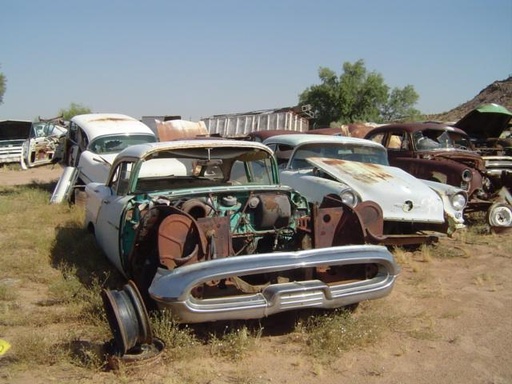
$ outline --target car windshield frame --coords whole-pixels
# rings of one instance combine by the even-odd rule
[[[209,188],[218,186],[253,185],[278,185],[279,179],[276,162],[271,153],[265,150],[249,148],[249,149],[234,147],[204,148],[175,149],[153,153],[137,161],[123,172],[121,168],[123,164],[132,163],[130,159],[120,161],[116,166],[108,184],[111,188],[121,179],[121,183],[126,186],[118,189],[123,194],[155,193],[161,191],[169,191],[187,189]]]

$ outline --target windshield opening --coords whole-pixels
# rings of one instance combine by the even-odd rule
[[[468,138],[456,132],[433,130],[425,130],[421,131],[413,132],[413,139],[416,149],[419,150],[452,149],[466,149],[470,148],[470,142]]]
[[[317,143],[302,146],[295,152],[291,167],[295,169],[306,168],[310,168],[313,166],[306,160],[310,157],[319,157],[342,160],[385,165],[389,165],[386,151],[384,148],[354,144],[345,144],[341,145],[337,144]]]
[[[136,191],[141,192],[168,190],[174,190],[186,188],[196,188],[231,185],[244,185],[249,184],[264,185],[277,184],[277,177],[272,159],[268,152],[247,150],[243,148],[230,147],[228,148],[203,148],[177,149],[159,153],[147,158],[141,165],[137,176]]]

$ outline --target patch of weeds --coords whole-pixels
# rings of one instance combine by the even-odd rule
[[[432,261],[432,259],[431,246],[423,244],[420,248],[418,252],[420,259],[419,257],[419,261],[428,263]]]
[[[26,316],[21,316],[20,311],[21,313],[21,307],[18,301],[11,301],[7,302],[3,301],[0,304],[0,325],[9,327],[16,326],[22,324],[22,325],[27,323],[29,318]]]
[[[106,353],[104,343],[96,343],[89,341],[82,340],[82,338],[76,335],[71,332],[67,338],[69,341],[60,345],[61,349],[66,350],[70,357],[71,363],[77,366],[97,371],[104,370],[106,365],[105,354]]]
[[[192,330],[185,325],[178,324],[172,317],[172,315],[167,311],[157,311],[151,314],[151,324],[154,335],[163,341],[166,345],[166,349],[171,351],[173,358],[180,359],[191,356],[194,352],[194,348],[200,344]]]
[[[84,289],[83,286],[76,276],[76,269],[65,265],[60,265],[61,273],[62,273],[61,277],[53,281],[49,286],[49,294],[54,302],[65,303],[70,303],[78,300],[82,293],[80,292]]]
[[[384,316],[371,311],[362,312],[359,316],[354,316],[353,313],[344,309],[340,309],[321,315],[316,316],[309,318],[305,324],[297,324],[297,330],[303,334],[309,353],[317,358],[329,360],[338,356],[343,352],[375,343],[378,341],[381,333],[392,326],[393,318]]]
[[[55,341],[55,338],[47,333],[35,332],[33,330],[30,332],[22,333],[18,333],[15,338],[11,341],[12,348],[12,352],[14,356],[14,361],[19,364],[26,364],[31,366],[36,365],[44,365],[48,366],[68,360],[69,356],[65,350],[58,347],[59,343]]]
[[[236,329],[229,329],[220,337],[214,334],[211,335],[210,346],[210,351],[213,356],[219,356],[227,358],[231,360],[239,360],[246,356],[250,351],[254,349],[261,337],[262,332],[261,328],[255,332],[251,332],[245,325]]]
[[[16,300],[17,296],[14,289],[11,287],[5,284],[0,284],[0,301],[12,301]]]
[[[101,294],[102,285],[98,278],[94,276],[90,276],[90,283],[86,285],[78,279],[76,268],[62,264],[60,267],[62,276],[49,285],[49,293],[51,298],[49,304],[65,304],[74,308],[66,312],[68,320],[79,320],[90,324],[99,325],[103,324],[106,320],[106,316],[104,312]]]
[[[469,257],[469,253],[466,247],[456,246],[449,242],[441,242],[436,245],[433,253],[433,257],[440,259],[448,259],[457,258],[462,257],[460,258],[465,258]]]
[[[403,267],[412,265],[411,264],[412,258],[412,253],[408,251],[401,247],[395,247],[392,249],[392,253],[395,260],[399,265]]]

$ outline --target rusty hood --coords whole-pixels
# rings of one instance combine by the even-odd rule
[[[306,160],[336,180],[348,185],[358,193],[363,200],[371,200],[379,203],[383,211],[385,220],[400,220],[428,222],[444,222],[443,202],[438,194],[423,182],[399,168],[384,165],[317,157],[311,157]]]

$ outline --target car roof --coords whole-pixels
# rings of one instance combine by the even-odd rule
[[[149,134],[155,136],[154,132],[146,125],[138,120],[127,115],[114,113],[94,113],[92,114],[85,114],[74,116],[70,121],[79,125],[91,140],[97,137],[112,134]]]
[[[262,142],[265,144],[275,143],[287,145],[295,147],[299,145],[313,143],[325,143],[354,144],[384,148],[381,144],[369,140],[358,138],[344,136],[340,136],[315,134],[291,134],[285,135],[274,136]]]
[[[430,122],[421,122],[401,123],[389,124],[377,127],[373,129],[364,136],[367,137],[373,135],[378,132],[384,132],[395,129],[398,130],[405,131],[410,133],[418,131],[422,131],[427,129],[457,132],[463,135],[467,135],[463,130],[438,122],[428,121]]]
[[[261,150],[267,152],[271,157],[274,153],[266,146],[258,142],[227,139],[190,139],[188,140],[178,140],[140,144],[130,146],[126,148],[118,154],[117,158],[125,157],[136,158],[143,158],[153,153],[170,150],[196,148],[224,148],[229,147],[248,150],[255,149]]]

